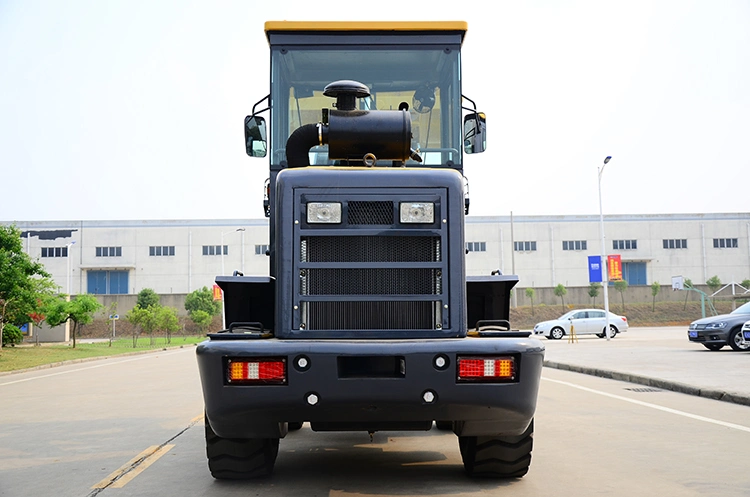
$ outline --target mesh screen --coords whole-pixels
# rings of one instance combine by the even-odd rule
[[[440,238],[427,236],[347,236],[335,237],[322,236],[318,237],[303,237],[301,244],[301,262],[440,262]]]
[[[307,295],[433,295],[437,293],[438,269],[426,268],[335,268],[331,269],[307,269],[305,283],[300,290]]]
[[[393,330],[397,329],[428,330],[435,329],[434,302],[308,302],[310,319],[307,324],[307,330]]]
[[[394,222],[394,209],[392,201],[348,201],[348,212],[347,221],[349,225],[392,225]]]

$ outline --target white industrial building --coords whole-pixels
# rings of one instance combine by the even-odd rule
[[[211,287],[216,276],[239,270],[246,275],[268,275],[269,260],[266,253],[268,243],[268,221],[235,219],[229,220],[108,221],[33,221],[13,223],[22,231],[24,247],[31,256],[42,261],[64,293],[135,294],[145,287],[162,294],[185,294],[204,286]],[[656,280],[668,286],[673,276],[683,276],[700,285],[715,274],[723,282],[740,281],[750,278],[750,213],[723,213],[719,214],[607,215],[604,220],[607,254],[620,254],[623,265],[623,277],[632,285],[649,285]],[[600,254],[599,216],[585,216],[522,216],[468,217],[466,223],[467,271],[469,275],[489,274],[498,269],[504,274],[518,274],[520,279],[519,287],[549,288],[561,283],[567,287],[588,286],[588,256]]]

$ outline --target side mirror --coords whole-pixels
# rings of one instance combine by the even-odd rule
[[[254,157],[265,157],[267,152],[266,127],[265,119],[263,117],[255,116],[246,116],[244,123],[244,128],[246,148],[247,155]]]
[[[480,112],[468,114],[464,117],[464,149],[465,153],[470,154],[480,153],[485,151],[487,146],[486,115]]]

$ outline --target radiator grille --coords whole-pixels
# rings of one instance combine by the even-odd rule
[[[363,262],[437,262],[441,261],[440,248],[440,238],[429,236],[318,236],[316,237],[303,237],[301,241],[300,254],[301,262]]]
[[[433,295],[438,294],[440,289],[438,282],[441,277],[440,269],[426,268],[333,268],[331,269],[308,269],[303,272],[301,289],[302,295]]]
[[[407,302],[400,301],[388,302],[371,302],[307,302],[305,307],[308,312],[307,327],[310,331],[321,330],[365,330],[372,329],[393,330],[400,329],[423,330],[433,330],[440,321],[436,313],[436,303],[427,301]]]
[[[394,222],[394,209],[392,201],[348,201],[348,212],[347,221],[349,225],[392,225]]]
[[[400,199],[393,195],[387,200],[352,200],[344,197],[340,199],[344,209],[342,223],[326,226],[305,226],[294,230],[298,233],[295,275],[294,329],[308,331],[341,331],[440,330],[449,325],[445,315],[448,297],[442,293],[448,289],[448,275],[443,250],[447,249],[444,242],[446,227],[439,225],[400,225],[396,208]]]

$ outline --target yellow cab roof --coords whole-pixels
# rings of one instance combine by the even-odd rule
[[[366,32],[370,31],[375,32],[391,31],[396,32],[417,32],[421,31],[442,32],[461,32],[463,38],[468,28],[466,21],[337,21],[268,21],[264,24],[267,37],[270,32],[338,32]]]

